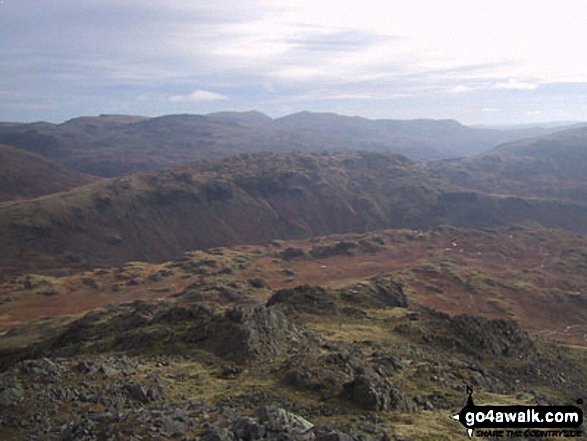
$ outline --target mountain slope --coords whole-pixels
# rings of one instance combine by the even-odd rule
[[[0,145],[0,201],[25,198],[31,198],[64,191],[98,181],[95,177],[71,171],[39,155],[21,150],[10,146]]]
[[[258,112],[221,112],[208,115],[169,115],[153,118],[113,115],[76,118],[60,124],[39,123],[25,124],[0,123],[0,142],[43,155],[81,172],[106,177],[115,177],[135,172],[166,168],[198,160],[220,158],[237,154],[263,151],[280,152],[304,151],[309,152],[339,152],[364,150],[402,154],[414,160],[447,158],[474,154],[502,143],[527,136],[528,130],[495,130],[466,127],[454,121],[415,120],[411,121],[376,120],[330,114],[304,112],[273,120]]]
[[[432,164],[431,168],[438,174],[461,186],[492,193],[511,194],[527,197],[555,198],[583,203],[587,203],[587,127],[579,127],[543,136],[523,140],[499,146],[485,153],[457,161],[446,161]]]
[[[421,229],[440,224],[489,227],[531,221],[550,227],[566,228],[572,231],[587,232],[587,207],[569,204],[494,197],[463,191],[429,175],[422,166],[399,156],[368,153],[317,155],[299,153],[278,155],[268,154],[247,155],[154,173],[139,174],[107,181],[38,199],[0,204],[0,263],[4,272],[27,268],[81,267],[118,264],[131,260],[163,261],[188,250],[248,243],[265,243],[277,238],[303,238],[336,233],[369,231],[384,228],[408,228]]]
[[[320,156],[305,154],[273,155],[257,154],[155,173],[140,174],[103,182],[68,192],[35,200],[0,204],[0,241],[5,263],[14,259],[56,266],[59,259],[75,263],[121,262],[140,259],[163,260],[189,249],[269,241],[276,238],[298,238],[347,231],[362,231],[388,226],[428,224],[422,213],[434,203],[440,191],[437,181],[428,178],[421,169],[402,157],[367,154]],[[50,256],[44,263],[38,262],[43,252]]]

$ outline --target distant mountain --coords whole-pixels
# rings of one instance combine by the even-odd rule
[[[343,138],[360,144],[362,148],[378,151],[385,151],[404,155],[413,160],[419,160],[468,156],[485,150],[504,142],[546,132],[546,128],[501,130],[473,128],[465,126],[454,120],[428,120],[424,119],[406,120],[371,120],[359,117],[348,117],[335,114],[302,112],[275,120],[274,124],[278,127],[294,131],[311,132],[329,138]]]
[[[209,119],[226,123],[238,125],[240,124],[247,125],[266,125],[271,124],[272,118],[260,112],[254,111],[250,111],[246,112],[219,112],[206,115]]]
[[[363,150],[401,154],[413,160],[437,159],[471,155],[488,149],[501,143],[530,136],[528,130],[495,130],[466,127],[454,121],[414,120],[410,121],[376,120],[330,114],[303,112],[274,120],[261,113],[253,112],[223,112],[206,115],[170,115],[152,118],[117,115],[75,118],[61,124],[39,123],[24,124],[0,123],[0,142],[39,154],[84,173],[106,177],[120,176],[140,171],[155,170],[204,159],[215,159],[242,153],[303,151],[308,152],[343,152]],[[537,128],[533,134],[544,133],[546,129]]]
[[[454,161],[442,161],[430,166],[439,175],[447,178],[455,184],[484,192],[515,195],[527,197],[536,197],[568,200],[587,204],[587,126],[578,127],[538,137],[518,141],[501,145],[489,151],[472,157]]]
[[[422,229],[441,224],[486,227],[526,222],[587,233],[587,207],[572,204],[530,201],[519,198],[499,198],[463,191],[427,173],[423,165],[413,163],[401,156],[371,153],[325,155],[297,154],[252,154],[158,172],[144,173],[106,181],[37,199],[0,204],[0,265],[5,273],[25,268],[83,267],[119,264],[131,260],[163,261],[188,250],[248,243],[265,243],[277,238],[292,239],[339,233],[370,231],[383,228],[403,228]]]
[[[69,170],[62,166],[39,155],[21,150],[7,145],[0,145],[0,201],[35,197],[65,191],[80,186],[96,182],[98,178]]]

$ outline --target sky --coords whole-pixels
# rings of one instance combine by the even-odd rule
[[[0,0],[0,121],[30,122],[39,121],[61,122],[81,115],[124,114],[151,116],[182,113],[204,114],[220,111],[258,110],[274,118],[305,110],[390,119],[455,119],[466,124],[525,124],[546,121],[587,121],[587,14],[584,0],[164,0]]]

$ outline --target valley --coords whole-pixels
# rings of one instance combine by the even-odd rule
[[[1,155],[4,159],[0,188],[0,438],[10,440],[248,440],[259,439],[325,441],[451,440],[466,436],[462,426],[449,418],[466,404],[466,386],[473,386],[476,403],[521,405],[576,404],[587,389],[587,202],[584,196],[587,132],[584,127],[506,131],[467,128],[453,121],[407,121],[371,120],[305,112],[274,120],[256,111],[149,118],[119,115],[79,118],[62,123],[0,124]]]

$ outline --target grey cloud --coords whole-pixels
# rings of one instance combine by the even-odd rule
[[[392,40],[395,37],[377,35],[350,29],[348,30],[340,30],[333,32],[319,32],[313,30],[295,38],[286,39],[285,42],[291,45],[298,50],[324,52],[330,53],[343,52],[351,52],[363,50],[373,45]]]

